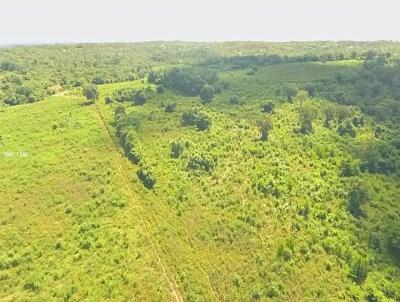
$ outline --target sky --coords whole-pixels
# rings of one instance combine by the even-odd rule
[[[0,44],[62,43],[85,42],[129,42],[159,40],[211,41],[271,41],[344,40],[400,40],[400,0],[0,0]]]

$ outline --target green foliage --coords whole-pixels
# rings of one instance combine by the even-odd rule
[[[357,181],[353,183],[349,193],[349,196],[348,209],[351,214],[356,217],[360,217],[364,216],[364,214],[362,206],[368,202],[370,198],[370,196],[369,191],[367,187],[363,182]]]
[[[133,101],[135,105],[142,105],[147,101],[148,97],[146,94],[146,92],[142,90],[138,91],[134,94],[134,96]]]
[[[187,169],[190,171],[204,171],[208,173],[212,173],[214,171],[216,164],[214,160],[211,156],[205,154],[199,155],[201,154],[197,154],[190,157],[187,165]]]
[[[165,107],[165,112],[170,113],[174,112],[176,110],[177,104],[176,102],[170,102],[172,103],[168,103]]]
[[[300,124],[300,132],[304,134],[308,134],[313,132],[313,122],[317,115],[316,110],[312,105],[308,104],[307,104],[299,108]]]
[[[215,91],[213,87],[210,85],[206,85],[201,89],[200,93],[200,97],[203,102],[203,103],[207,103],[211,102],[214,96]]]
[[[142,164],[137,172],[137,175],[140,180],[147,189],[153,189],[154,186],[156,182],[156,180],[153,175],[153,173],[150,168],[143,165]]]
[[[175,67],[170,69],[165,73],[163,83],[169,88],[177,90],[183,94],[191,96],[195,96],[199,95],[203,88],[206,86],[207,88],[203,93],[208,100],[211,94],[214,95],[214,88],[211,92],[211,88],[209,86],[218,83],[218,77],[216,73],[211,71],[207,69],[202,69],[190,67]]]
[[[260,129],[261,135],[260,140],[263,141],[267,141],[269,136],[269,133],[270,131],[273,127],[272,123],[270,119],[265,119],[258,122],[258,125]]]
[[[270,101],[268,101],[268,102],[262,105],[261,110],[262,112],[267,113],[273,113],[275,106],[274,102]]]
[[[181,124],[184,126],[196,126],[197,130],[202,131],[209,129],[211,126],[211,119],[206,113],[198,111],[197,109],[193,109],[190,111],[183,112],[181,120]]]
[[[179,158],[183,151],[186,144],[185,144],[181,141],[178,140],[171,143],[171,157],[175,158]]]
[[[241,100],[240,100],[239,96],[235,95],[233,95],[229,97],[229,100],[230,104],[235,105],[239,105],[241,104]]]
[[[99,95],[98,89],[96,85],[92,84],[88,84],[83,87],[83,94],[86,98],[88,100],[93,102],[93,101],[98,99]]]
[[[0,183],[0,222],[3,248],[0,254],[0,279],[3,296],[23,300],[130,300],[134,296],[138,301],[171,299],[171,289],[165,274],[177,283],[177,290],[183,301],[316,300],[339,301],[399,301],[399,209],[397,205],[400,145],[396,110],[395,86],[388,92],[389,84],[380,84],[380,75],[393,80],[389,70],[395,74],[395,59],[376,57],[378,53],[392,52],[393,58],[399,54],[397,43],[371,42],[261,43],[257,42],[213,43],[159,43],[134,44],[68,45],[8,49],[0,51],[0,61],[10,60],[18,64],[14,71],[0,71],[1,101],[6,96],[16,104],[94,81],[99,83],[100,100],[95,107],[80,106],[80,88],[72,89],[31,106],[4,107],[0,113],[1,178]],[[221,95],[205,106],[201,104],[197,94],[192,97],[176,88],[167,86],[164,74],[175,67],[189,70],[187,87],[210,85]],[[312,120],[306,132],[314,135],[295,135],[292,130],[298,126],[299,111],[309,105],[316,114],[304,114],[303,118]],[[299,89],[291,102],[267,102],[286,86]],[[135,106],[134,97],[138,90],[150,97],[145,106]],[[246,102],[232,107],[227,100],[236,95]],[[126,154],[136,165],[120,158],[118,139]],[[23,148],[29,150],[29,158],[9,154]],[[206,73],[217,74],[221,82],[207,81]],[[164,114],[170,102],[175,103],[172,114]],[[258,123],[267,119],[274,125],[273,129]],[[357,136],[348,135],[347,123],[357,132]],[[161,85],[167,88],[162,95],[153,93]],[[359,59],[367,57],[372,61],[363,65]],[[269,143],[259,141],[259,132]],[[305,89],[312,98],[302,96]],[[123,90],[120,102],[115,98]],[[113,102],[104,102],[107,95]],[[372,48],[376,53],[364,53]],[[360,68],[366,77],[360,78]],[[289,95],[280,94],[284,101]]]

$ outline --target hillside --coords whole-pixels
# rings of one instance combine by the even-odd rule
[[[102,70],[113,73],[116,77],[106,83],[93,82],[90,77],[99,75],[100,66],[84,65],[81,85],[71,85],[78,75],[67,72],[68,84],[52,83],[59,86],[52,96],[26,104],[4,104],[0,109],[0,300],[11,301],[360,301],[400,301],[400,208],[398,204],[400,193],[400,111],[398,45],[394,43],[345,43],[256,44],[242,42],[225,44],[186,44],[80,45],[86,53],[104,51],[112,56],[132,47],[138,50],[132,60],[123,55],[122,65],[107,62],[101,55]],[[8,48],[0,57],[21,64],[41,53],[58,60],[58,51],[77,51],[78,46],[44,46],[28,48]],[[38,61],[29,68],[31,74],[16,86],[31,85],[32,93],[44,91],[32,84],[42,79],[36,76],[49,70],[48,76],[53,77],[52,69]],[[23,71],[17,69],[0,72],[1,79],[19,77]],[[77,54],[73,54],[57,62],[73,69]],[[163,49],[163,59],[149,56],[148,48]],[[85,99],[81,94],[94,88],[96,94]],[[133,69],[135,77],[117,76]],[[327,59],[320,55],[337,54]],[[144,66],[139,74],[136,66]]]

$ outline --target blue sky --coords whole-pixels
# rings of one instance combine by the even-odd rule
[[[254,40],[277,41],[308,40],[400,40],[400,1],[394,0],[265,0],[116,0],[109,1],[99,0],[0,0],[0,44],[76,42],[94,42],[167,40],[211,41],[234,40]]]

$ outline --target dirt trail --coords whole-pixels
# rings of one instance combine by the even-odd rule
[[[148,229],[148,222],[139,215],[137,216],[147,237],[149,238],[152,249],[154,252],[158,263],[162,271],[164,276],[168,283],[170,287],[175,301],[179,302],[183,302],[184,300],[180,291],[180,289],[171,271],[167,265],[163,263],[153,238],[150,233]],[[131,201],[138,213],[144,212],[143,211],[142,207],[137,203],[135,199],[128,180],[129,179],[125,170],[123,167],[123,155],[120,150],[116,145],[108,128],[102,116],[97,104],[96,103],[95,108],[96,114],[101,126],[106,132],[109,139],[114,149],[116,154],[116,158],[115,162],[118,167],[118,171],[123,178],[131,199]]]

